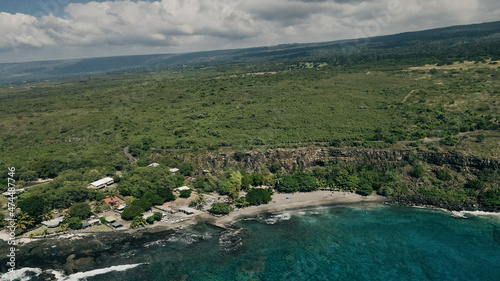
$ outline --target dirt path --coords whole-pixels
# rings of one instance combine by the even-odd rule
[[[139,159],[134,158],[129,152],[129,148],[128,146],[123,149],[123,153],[128,157],[131,164],[136,164],[138,160]]]

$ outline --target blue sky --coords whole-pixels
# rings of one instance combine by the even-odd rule
[[[171,53],[250,47],[288,43],[318,42],[367,37],[456,25],[477,23],[500,20],[500,1],[496,0],[287,0],[109,0],[90,1],[86,0],[0,0],[0,63],[12,62],[124,55]]]

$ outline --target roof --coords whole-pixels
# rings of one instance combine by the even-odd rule
[[[190,188],[186,186],[183,186],[181,187],[175,189],[179,191],[186,190],[190,190]]]
[[[125,205],[121,204],[123,205],[119,205],[117,208],[117,210],[123,210],[125,207]]]
[[[101,179],[94,182],[90,183],[90,185],[98,187],[96,186],[99,186],[113,183],[114,182],[113,178],[109,177],[106,177],[106,178]]]
[[[147,166],[149,167],[156,167],[160,165],[161,164],[156,163],[152,163]]]
[[[117,197],[113,197],[115,198],[108,198],[104,199],[104,202],[108,204],[116,202],[120,201],[119,200],[119,198]]]
[[[172,168],[168,170],[173,173],[174,173],[180,170],[177,168]]]
[[[106,217],[105,216],[105,220],[109,223],[115,222],[117,220],[113,217],[108,217],[110,216]]]
[[[179,210],[188,214],[191,214],[196,212],[196,210],[188,207],[183,207],[179,208]]]
[[[145,213],[147,214],[143,214],[143,218],[146,219],[150,217],[154,216],[154,213]]]
[[[88,222],[82,222],[82,225],[80,225],[84,228],[91,226],[92,225]]]
[[[119,222],[114,222],[110,225],[112,226],[116,228],[116,227],[120,227],[124,225],[123,224]]]
[[[88,223],[92,225],[98,223],[100,223],[100,220],[98,219],[92,219],[94,220],[89,220]]]
[[[61,221],[58,219],[52,219],[54,220],[46,221],[42,222],[42,224],[50,228],[53,228],[59,226],[59,225]]]

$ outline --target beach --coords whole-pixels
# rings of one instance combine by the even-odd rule
[[[354,193],[325,191],[318,190],[318,191],[303,193],[278,193],[273,195],[271,202],[257,206],[250,206],[246,208],[238,209],[225,216],[217,217],[213,224],[222,227],[228,227],[240,219],[247,217],[255,216],[264,213],[277,213],[291,210],[295,210],[305,208],[310,208],[334,205],[342,205],[373,204],[382,204],[387,198],[378,195],[362,196]]]

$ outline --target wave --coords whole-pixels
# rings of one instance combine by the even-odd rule
[[[267,218],[263,221],[267,224],[276,224],[277,222],[282,221],[290,220],[291,216],[291,214],[289,213],[284,213],[282,214],[273,215],[269,218]]]
[[[16,270],[0,275],[0,281],[27,281],[31,280],[31,277],[38,276],[42,273],[42,270],[38,268],[22,268],[17,270]]]
[[[75,281],[86,280],[86,278],[104,274],[115,271],[119,272],[128,270],[144,264],[146,263],[139,263],[137,264],[130,264],[126,265],[112,266],[107,268],[97,269],[89,271],[72,274],[67,276],[60,272],[55,270],[48,270],[44,272],[54,275],[58,281]],[[27,281],[32,280],[33,277],[37,277],[43,273],[42,269],[36,268],[24,268],[17,270],[3,274],[0,278],[0,281]]]

